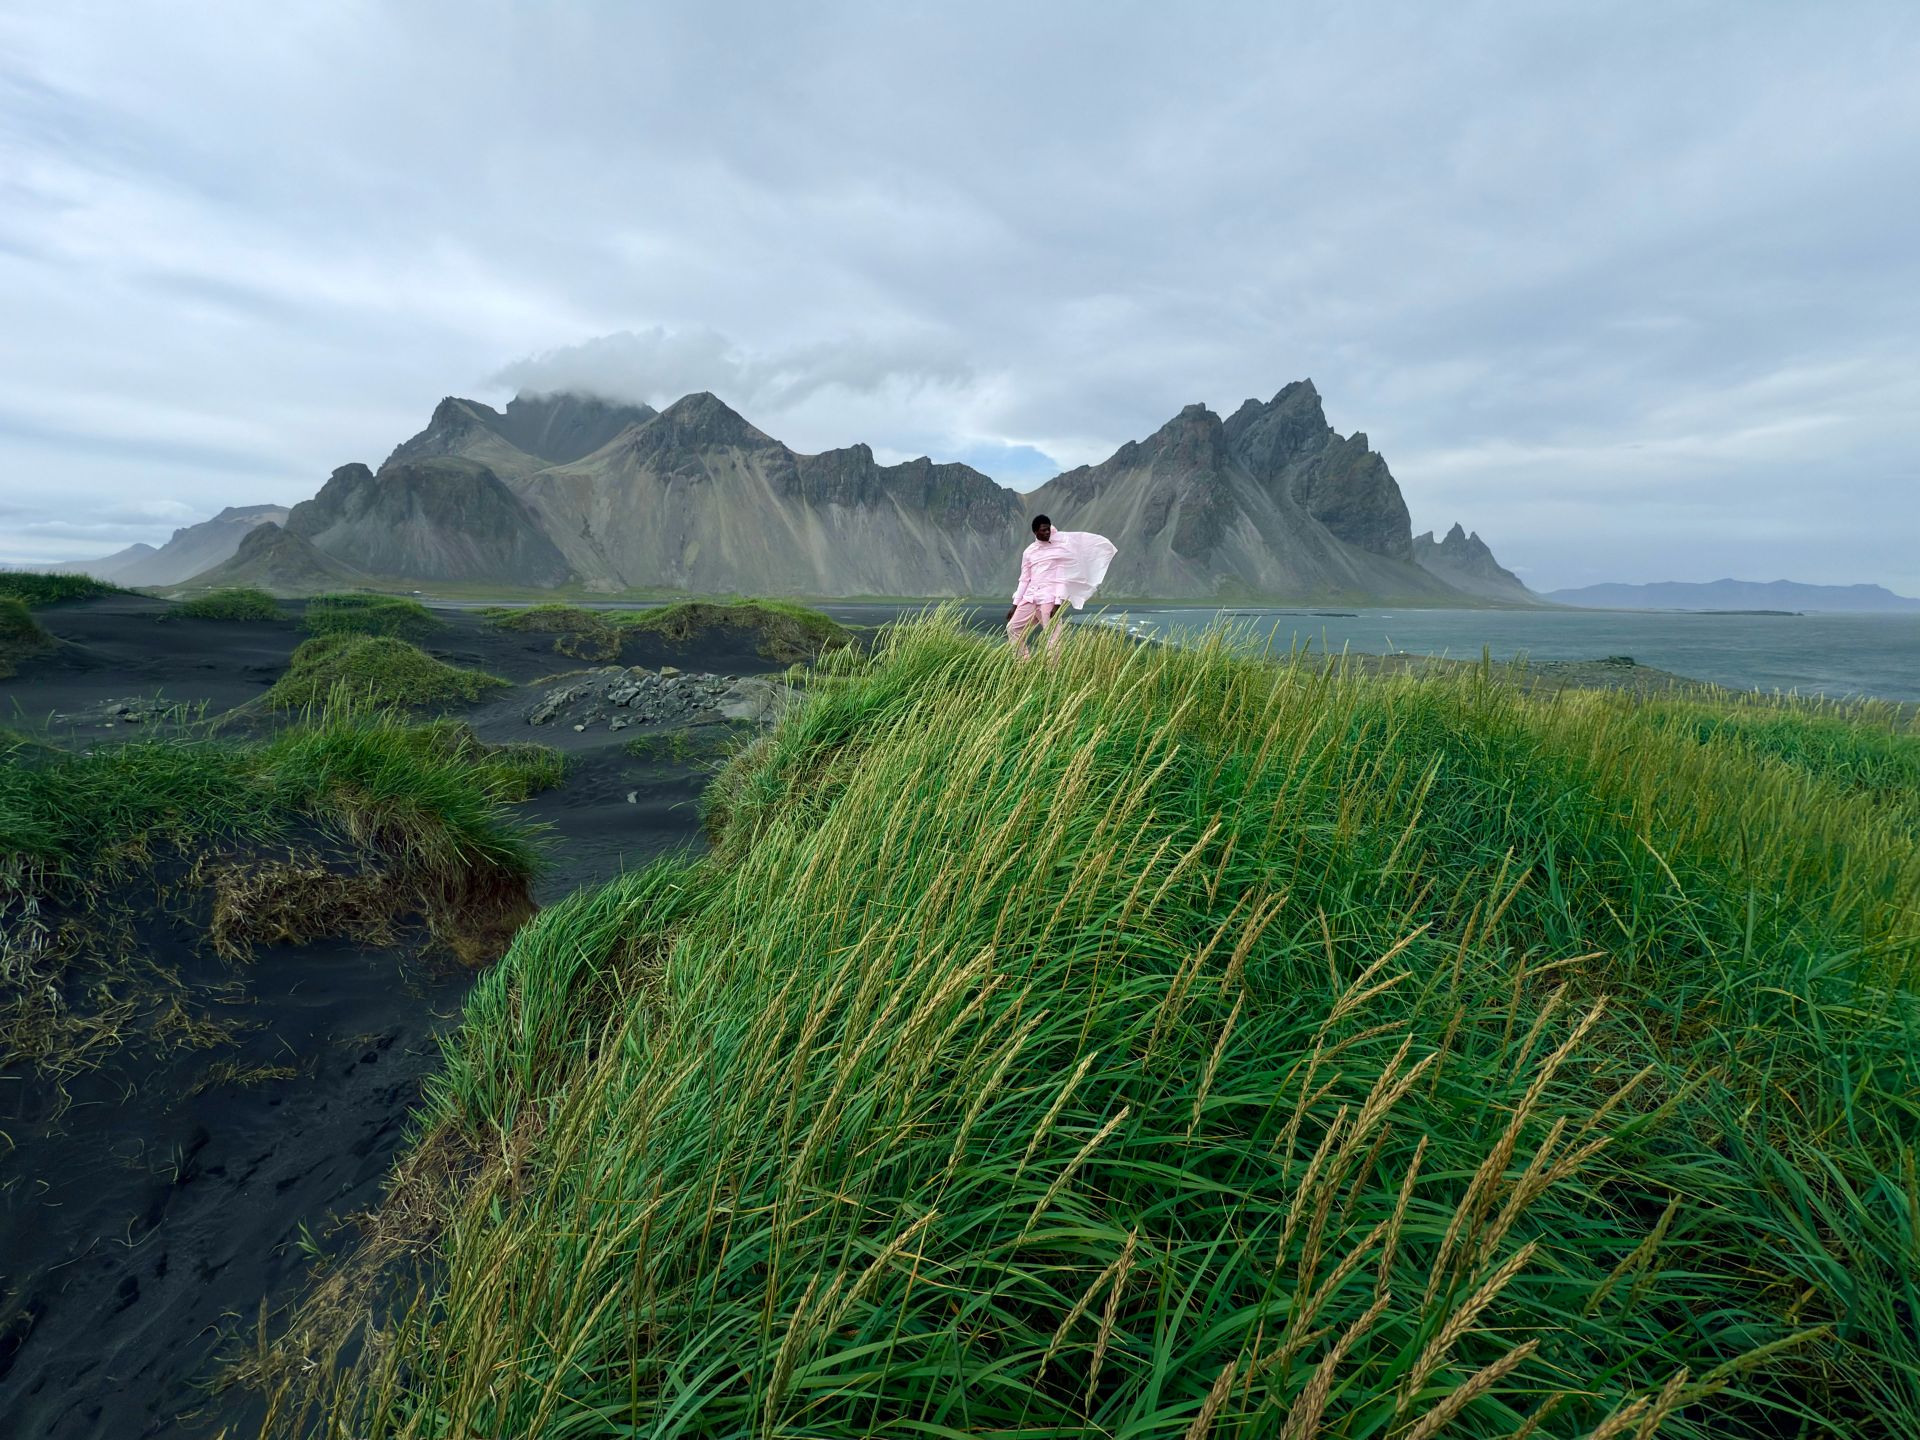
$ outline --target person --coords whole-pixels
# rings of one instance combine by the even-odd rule
[[[1104,537],[1087,532],[1057,531],[1047,515],[1036,516],[1030,524],[1035,540],[1023,551],[1019,581],[1006,622],[1007,635],[1017,658],[1028,659],[1027,634],[1036,623],[1045,631],[1048,663],[1056,663],[1066,628],[1063,607],[1081,608],[1102,581],[1117,548]]]

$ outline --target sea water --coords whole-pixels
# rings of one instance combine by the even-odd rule
[[[1592,611],[1516,611],[1373,609],[1355,611],[1253,608],[1160,610],[1113,607],[1103,616],[1166,640],[1180,641],[1219,623],[1229,624],[1242,645],[1284,651],[1297,647],[1317,652],[1408,653],[1477,661],[1485,650],[1496,660],[1588,660],[1627,655],[1637,663],[1729,687],[1815,696],[1920,701],[1920,615],[1765,614]]]

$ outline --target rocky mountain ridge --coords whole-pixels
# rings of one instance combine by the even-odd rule
[[[303,537],[269,521],[252,529],[243,539],[232,557],[194,578],[196,588],[251,586],[286,597],[367,586],[376,577],[320,551]]]
[[[1431,530],[1413,539],[1413,557],[1421,566],[1461,591],[1487,599],[1520,603],[1537,603],[1538,599],[1516,575],[1502,567],[1477,532],[1468,533],[1457,521],[1442,539],[1436,542]]]
[[[1226,418],[1197,403],[1098,465],[1076,467],[1023,496],[969,466],[921,458],[884,466],[864,444],[804,455],[766,434],[709,392],[688,395],[661,411],[574,395],[519,396],[501,411],[459,396],[442,399],[424,430],[398,445],[376,472],[361,463],[338,467],[317,495],[286,515],[285,531],[355,571],[400,580],[522,587],[850,596],[987,596],[1011,590],[1030,515],[1046,510],[1065,528],[1101,531],[1120,548],[1102,598],[1464,602],[1495,597],[1463,590],[1417,560],[1407,507],[1389,468],[1360,432],[1344,437],[1330,426],[1311,380],[1286,385],[1268,401],[1248,400]]]
[[[1065,527],[1107,534],[1120,549],[1107,582],[1112,594],[1175,598],[1412,599],[1441,603],[1461,595],[1413,562],[1410,518],[1396,481],[1362,432],[1343,438],[1326,421],[1319,394],[1310,380],[1287,385],[1268,402],[1248,399],[1226,421],[1203,404],[1191,404],[1145,441],[1125,443],[1106,462],[1065,472],[1027,496],[1028,513],[1048,513]]]

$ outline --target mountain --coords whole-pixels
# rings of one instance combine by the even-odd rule
[[[1250,398],[1226,421],[1202,404],[1191,404],[1147,440],[1125,444],[1103,464],[1067,471],[1026,496],[1028,513],[1047,513],[1061,528],[1105,533],[1119,548],[1106,587],[1111,595],[1175,598],[1406,599],[1459,603],[1462,594],[1415,562],[1408,509],[1384,460],[1370,449],[1363,432],[1342,438],[1328,423],[1311,380],[1291,383],[1266,404]]]
[[[992,593],[1011,582],[1023,514],[1019,497],[967,466],[920,459],[883,467],[865,444],[804,456],[762,433],[710,393],[687,396],[588,456],[511,483],[579,576],[614,586],[661,586],[707,592],[927,595]]]
[[[1413,539],[1413,557],[1419,565],[1457,589],[1480,598],[1536,604],[1538,599],[1514,574],[1500,566],[1489,548],[1476,532],[1468,533],[1457,521],[1443,539],[1436,543],[1431,530]]]
[[[456,454],[387,462],[377,476],[360,463],[338,467],[314,499],[297,504],[286,518],[285,529],[310,541],[316,549],[374,574],[424,580],[459,581],[484,580],[506,585],[538,587],[556,586],[569,578],[569,565],[534,517],[493,468]]]
[[[525,475],[551,464],[565,464],[590,455],[636,424],[643,424],[657,414],[650,406],[617,404],[585,395],[516,396],[501,413],[482,403],[450,396],[440,401],[426,429],[394,449],[381,469],[400,461],[454,455],[484,463],[501,475]]]
[[[246,534],[259,525],[283,521],[288,514],[286,507],[269,504],[226,508],[209,520],[175,530],[169,540],[158,549],[139,543],[102,560],[73,563],[51,568],[59,571],[88,573],[124,586],[166,586],[180,583],[234,556]]]
[[[764,433],[709,392],[685,396],[664,411],[567,394],[517,397],[501,411],[459,396],[442,399],[424,430],[398,445],[376,472],[361,464],[341,465],[316,495],[284,516],[284,532],[358,573],[418,582],[813,595],[993,595],[1011,589],[1031,514],[1047,510],[1063,528],[1100,530],[1120,547],[1106,590],[1113,598],[1388,600],[1460,605],[1473,597],[1525,602],[1527,592],[1486,556],[1492,578],[1509,580],[1519,593],[1462,590],[1417,561],[1407,507],[1391,472],[1363,435],[1334,432],[1311,381],[1298,381],[1265,402],[1250,399],[1227,419],[1193,404],[1147,439],[1125,445],[1103,464],[1069,471],[1023,497],[968,466],[919,459],[883,466],[866,444],[803,455]]]
[[[1648,584],[1602,584],[1548,592],[1543,598],[1558,604],[1589,608],[1708,610],[1777,610],[1860,613],[1920,613],[1920,599],[1900,596],[1876,584],[1818,585],[1788,581],[1758,582],[1724,579],[1712,582],[1664,582]]]
[[[253,585],[281,597],[302,596],[364,585],[372,578],[367,573],[319,551],[307,539],[268,521],[250,530],[242,539],[234,555],[219,565],[192,578],[195,589]]]
[[[397,448],[377,473],[355,464],[338,468],[317,497],[294,508],[286,527],[329,555],[383,576],[547,587],[570,580],[595,588],[661,587],[707,592],[834,594],[960,594],[999,590],[1014,571],[1022,512],[1019,498],[974,469],[921,459],[883,467],[865,445],[802,456],[760,431],[714,396],[688,395],[663,413],[564,396],[514,401],[504,413],[454,396],[440,402],[427,428]],[[574,454],[618,424],[616,432],[589,452]]]
[[[113,579],[131,566],[159,553],[156,547],[141,541],[122,550],[96,560],[61,563],[37,567],[42,573],[57,574],[85,574],[101,580]]]

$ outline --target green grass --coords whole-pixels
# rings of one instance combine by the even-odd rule
[[[199,619],[241,621],[275,621],[284,617],[274,596],[258,588],[244,586],[217,589],[181,602],[168,612],[170,616]]]
[[[14,675],[18,662],[51,649],[55,643],[54,639],[34,618],[26,603],[16,597],[0,595],[0,679]]]
[[[458,724],[409,725],[393,715],[332,713],[316,723],[289,728],[264,743],[215,740],[143,740],[83,754],[46,751],[35,762],[0,767],[0,850],[74,883],[125,875],[158,854],[273,842],[310,822],[342,837],[380,840],[429,867],[492,865],[527,874],[535,865],[534,833],[513,822],[502,807],[558,780],[563,761],[543,746],[485,747]]]
[[[771,658],[789,661],[809,659],[827,649],[850,644],[851,632],[823,613],[790,601],[754,599],[729,601],[684,601],[646,611],[606,611],[562,604],[548,604],[522,608],[494,607],[480,612],[490,623],[505,629],[527,633],[553,633],[556,652],[581,660],[605,662],[619,660],[624,634],[653,634],[682,645],[715,628],[746,629],[760,633],[759,652]]]
[[[387,1332],[328,1407],[335,1434],[1372,1436],[1651,1435],[1694,1437],[1920,1434],[1920,1200],[1914,1149],[1920,1114],[1920,857],[1903,822],[1849,781],[1609,694],[1532,698],[1482,673],[1390,679],[1079,634],[1059,671],[1021,665],[943,618],[891,630],[874,656],[829,656],[808,701],[716,782],[710,856],[666,861],[546,910],[477,988],[423,1113],[419,1156],[440,1157],[445,1199],[426,1292]]]
[[[619,658],[623,630],[632,618],[628,616],[561,604],[546,604],[523,608],[494,607],[481,611],[483,617],[500,628],[521,633],[550,633],[554,635],[553,648],[562,655],[590,661],[613,661]]]
[[[1913,716],[1887,705],[1788,704],[1731,698],[1719,706],[1663,702],[1649,712],[1655,724],[1690,734],[1702,743],[1721,742],[1908,810],[1920,821],[1920,733]]]
[[[417,639],[440,629],[440,623],[421,602],[404,597],[369,594],[333,594],[317,596],[307,601],[302,622],[310,633],[319,636],[346,634],[370,635]]]
[[[559,755],[538,746],[486,747],[458,724],[410,726],[392,715],[333,711],[317,723],[292,726],[267,741],[144,740],[78,755],[0,741],[0,1065],[31,1068],[55,1082],[133,1044],[166,1045],[180,1019],[204,1036],[227,1033],[220,1008],[153,959],[141,937],[154,926],[198,928],[213,951],[240,959],[254,944],[363,933],[370,944],[400,945],[395,923],[417,916],[433,939],[469,962],[498,956],[512,927],[530,911],[525,882],[539,864],[540,831],[514,819],[506,807],[560,778]]]
[[[826,614],[790,601],[771,599],[749,599],[725,602],[685,601],[622,617],[622,623],[636,632],[655,634],[674,642],[685,643],[706,630],[716,627],[751,629],[761,633],[760,652],[775,660],[797,661],[850,643],[852,634]]]
[[[121,587],[81,574],[46,574],[0,570],[0,598],[17,599],[30,608],[39,608],[69,600],[96,598],[103,595],[121,592]]]
[[[337,633],[318,636],[299,645],[290,658],[288,671],[262,698],[267,708],[281,711],[340,705],[411,709],[475,701],[489,690],[503,687],[508,683],[491,675],[442,663],[405,640],[386,635]]]

